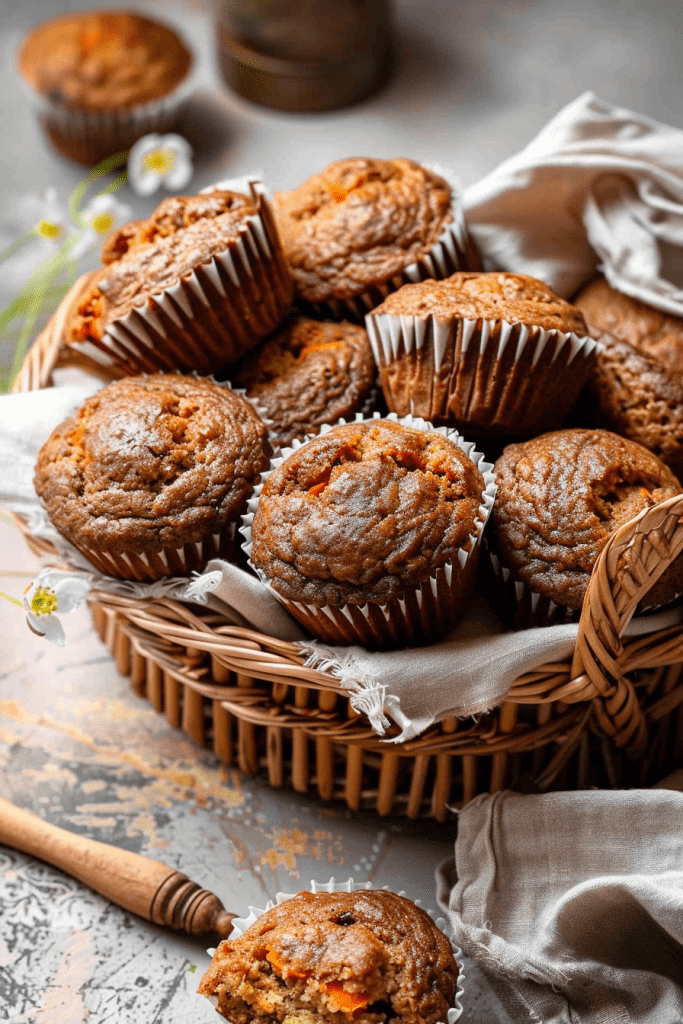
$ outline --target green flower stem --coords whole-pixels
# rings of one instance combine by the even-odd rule
[[[30,231],[16,240],[6,249],[0,253],[0,262],[1,262],[10,257],[28,241],[36,237],[35,231]]]
[[[10,602],[22,608],[23,608],[23,603],[17,599],[1,591],[0,592],[0,597],[4,598]]]
[[[128,159],[128,150],[114,155],[103,161],[95,167],[87,178],[76,186],[70,196],[68,206],[70,216],[74,224],[82,228],[88,227],[83,219],[80,207],[83,198],[87,190],[94,181],[113,170],[126,164]],[[127,180],[127,173],[118,177],[113,184],[105,188],[102,192],[110,192],[117,188]]]

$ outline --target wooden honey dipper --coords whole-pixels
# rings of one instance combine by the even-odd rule
[[[183,874],[158,861],[97,841],[80,836],[44,821],[35,815],[0,798],[0,843],[49,863],[82,882],[118,906],[156,924],[182,930],[192,935],[217,934],[222,940],[231,933],[233,920],[237,915],[227,912],[217,896],[194,883]]]

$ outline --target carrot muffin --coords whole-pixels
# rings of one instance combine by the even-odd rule
[[[446,179],[409,159],[388,160],[352,158],[335,162],[290,192],[274,193],[274,210],[299,299],[335,316],[361,320],[365,312],[378,304],[385,294],[409,280],[419,280],[425,277],[444,277],[458,269],[478,266],[477,258],[466,231],[462,208]]]
[[[359,411],[371,411],[368,407],[374,394],[376,371],[371,349],[364,328],[349,323],[321,322],[302,316],[296,316],[288,320],[268,339],[242,359],[231,378],[264,411],[270,425],[272,438],[282,446],[289,445],[295,437],[302,441],[307,434],[318,434],[321,425],[351,418]]]
[[[580,611],[595,562],[613,532],[647,508],[680,492],[681,488],[673,473],[655,456],[640,445],[603,430],[570,429],[549,433],[526,442],[508,446],[495,464],[498,492],[487,539],[493,553],[493,564],[504,592],[505,616],[519,628],[576,617]],[[647,596],[647,606],[666,604],[683,591],[683,559],[679,558],[662,575]]]
[[[82,408],[56,428],[39,452],[34,479],[35,487],[55,528],[104,575],[146,582],[169,576],[182,576],[201,569],[213,556],[232,558],[236,552],[235,527],[268,461],[267,429],[250,404],[227,388],[203,378],[161,374],[118,380],[87,400]]]
[[[392,420],[373,419],[337,426],[306,442],[283,460],[278,460],[260,490],[253,520],[246,516],[247,551],[253,565],[294,617],[320,639],[339,644],[361,643],[367,646],[395,646],[443,635],[451,630],[471,592],[483,526],[495,492],[489,465],[456,434],[436,431],[419,419],[408,425]]]
[[[531,435],[561,423],[587,379],[599,344],[586,336],[588,331],[580,311],[556,295],[546,284],[528,276],[505,273],[461,273],[440,281],[429,280],[403,286],[368,315],[366,322],[387,405],[400,416],[409,413],[462,428],[475,435]]]
[[[169,130],[175,121],[186,93],[180,86],[186,81],[192,65],[192,55],[178,33],[165,24],[139,14],[120,10],[97,10],[66,14],[35,26],[24,41],[18,55],[20,73],[30,88],[40,116],[53,143],[70,157],[85,163],[95,163],[117,152],[125,150],[146,133]]]
[[[89,355],[119,366],[129,373],[181,369],[207,374],[235,360],[279,325],[291,302],[292,287],[266,197],[258,182],[247,182],[249,194],[218,187],[194,196],[178,196],[165,199],[147,220],[127,223],[107,241],[101,257],[106,267],[91,285],[66,330],[66,340]]]
[[[641,444],[661,458],[680,479],[683,474],[683,319],[665,314],[614,290],[603,279],[588,286],[576,299],[576,304],[583,312],[591,333],[602,341],[604,349],[598,356],[588,382],[588,391],[593,407],[591,414],[598,424]]]
[[[306,1024],[382,1024],[393,1020],[407,1024],[435,1024],[447,1021],[448,1010],[454,1003],[459,972],[449,942],[426,912],[407,899],[387,891],[365,890],[353,893],[302,892],[264,913],[238,938],[221,942],[200,984],[199,993],[213,999],[218,1013],[233,1024],[271,1024],[297,1021]]]

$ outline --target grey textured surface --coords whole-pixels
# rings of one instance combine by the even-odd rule
[[[453,829],[356,815],[268,787],[224,768],[164,720],[119,677],[83,610],[65,619],[70,644],[59,651],[27,632],[20,609],[4,604],[0,610],[0,784],[3,795],[66,828],[161,859],[217,893],[229,908],[240,912],[282,889],[335,875],[403,888],[429,905],[434,905],[433,868],[452,851]],[[522,146],[564,104],[586,89],[682,127],[679,41],[683,8],[679,0],[651,2],[490,0],[468,4],[446,0],[404,0],[397,4],[398,45],[395,75],[383,91],[356,108],[325,115],[289,115],[269,111],[232,96],[218,82],[213,55],[211,16],[203,2],[150,2],[129,4],[178,22],[198,53],[197,91],[181,128],[196,148],[196,189],[220,178],[260,169],[272,187],[290,187],[332,160],[353,154],[412,157],[449,166],[467,186]],[[202,945],[134,919],[59,872],[10,850],[0,849],[0,1020],[57,1024],[188,1024],[217,1019],[210,1006],[193,993],[206,958]],[[25,29],[44,18],[81,4],[56,0],[0,0],[0,116],[2,120],[0,248],[24,231],[26,202],[52,185],[64,201],[85,173],[49,149],[33,121],[14,70],[14,54]],[[35,563],[12,526],[0,522],[0,588],[18,596],[35,571]],[[468,966],[465,1019],[473,1022],[509,1019],[472,964]],[[37,256],[28,250],[1,267],[0,305],[10,300]],[[119,195],[139,215],[148,214],[159,197],[141,200],[123,188]]]

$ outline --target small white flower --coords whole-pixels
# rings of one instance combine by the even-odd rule
[[[48,244],[47,249],[60,245],[68,234],[73,229],[66,204],[59,202],[57,191],[53,186],[41,193],[25,195],[19,198],[14,208],[7,210],[7,218],[12,224],[15,233],[20,234],[27,233]]]
[[[191,145],[181,136],[176,134],[159,135],[149,134],[140,139],[130,150],[127,168],[129,182],[134,191],[143,196],[152,195],[162,184],[170,191],[178,191],[184,188],[191,179],[193,172]]]
[[[56,613],[67,613],[75,610],[82,604],[92,584],[91,575],[69,573],[58,570],[48,569],[42,571],[24,594],[23,604],[27,614],[27,623],[32,632],[47,639],[58,646],[64,646],[66,641],[63,627]]]
[[[84,222],[87,226],[76,242],[71,253],[74,258],[78,259],[90,249],[101,244],[112,231],[130,219],[132,210],[125,204],[120,202],[111,194],[106,193],[97,196],[83,209],[81,215]]]

